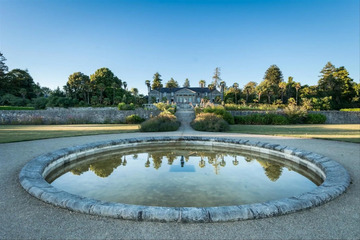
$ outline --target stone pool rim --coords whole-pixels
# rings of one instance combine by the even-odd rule
[[[91,143],[62,149],[36,157],[27,163],[20,172],[19,177],[22,187],[33,196],[47,203],[74,211],[84,213],[128,220],[143,221],[178,222],[221,222],[254,219],[283,215],[318,206],[330,201],[345,192],[350,183],[350,176],[343,166],[327,157],[314,153],[295,148],[241,139],[233,139],[214,137],[190,137],[145,137],[114,140]],[[308,167],[323,177],[324,182],[313,190],[296,196],[260,203],[232,206],[206,207],[202,208],[196,207],[165,207],[133,205],[96,200],[72,194],[54,187],[45,181],[45,176],[53,169],[73,161],[82,156],[110,150],[119,147],[129,147],[139,144],[168,141],[200,142],[214,145],[225,144],[233,144],[254,151],[266,154],[281,155],[288,160],[297,162]]]

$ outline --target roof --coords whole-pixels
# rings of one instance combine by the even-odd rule
[[[163,93],[165,92],[167,93],[176,92],[183,89],[188,89],[193,91],[197,93],[207,93],[205,92],[209,93],[211,92],[209,88],[205,87],[204,88],[198,87],[184,87],[180,88],[167,88],[155,89],[158,91]]]

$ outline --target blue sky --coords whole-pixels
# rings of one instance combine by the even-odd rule
[[[18,68],[28,69],[35,82],[53,89],[65,85],[70,74],[80,71],[90,76],[100,67],[109,67],[117,77],[128,83],[128,88],[137,87],[141,93],[146,93],[145,79],[151,80],[155,72],[161,73],[164,84],[172,77],[182,85],[186,77],[190,79],[191,86],[198,86],[199,80],[204,79],[209,84],[215,68],[221,67],[221,77],[229,86],[236,82],[242,87],[249,81],[261,82],[266,70],[270,65],[275,64],[280,68],[286,81],[289,76],[293,76],[295,81],[311,85],[317,84],[321,70],[329,60],[336,66],[345,66],[354,80],[359,83],[360,50],[359,15],[360,9],[358,0],[223,0],[194,1],[186,0],[160,1],[143,0],[123,1],[89,0],[0,0],[0,50],[7,59],[6,63],[10,69]]]

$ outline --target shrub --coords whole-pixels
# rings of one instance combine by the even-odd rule
[[[230,124],[234,124],[234,116],[233,118],[232,114],[225,110],[225,108],[221,106],[210,106],[212,107],[207,107],[203,109],[203,112],[206,113],[213,113],[217,115],[222,117],[224,120]]]
[[[284,107],[284,112],[287,116],[288,118],[290,123],[303,123],[307,115],[307,111],[306,108],[297,106],[293,104],[289,104],[285,109]]]
[[[164,111],[166,110],[173,114],[177,113],[176,112],[176,105],[167,104],[162,102],[158,102],[160,103],[156,103],[152,104],[155,105],[157,109],[161,110],[159,111]]]
[[[168,113],[164,113],[162,112],[157,116],[153,118],[151,118],[142,123],[140,127],[140,131],[145,132],[155,132],[172,131],[176,131],[180,127],[180,123],[174,115]]]
[[[200,131],[221,132],[226,131],[230,128],[229,127],[228,123],[220,116],[213,113],[201,113],[196,116],[196,117],[191,123],[192,128],[199,131]]]
[[[310,124],[324,124],[326,121],[326,116],[322,114],[308,114],[306,118],[305,119],[305,123]]]
[[[48,99],[44,97],[41,97],[34,99],[34,105],[35,109],[45,109],[48,102]]]
[[[125,123],[130,124],[136,124],[141,123],[145,121],[146,120],[137,115],[133,114],[134,115],[127,116],[125,119]]]
[[[122,102],[118,104],[118,109],[121,110],[135,110],[135,105],[133,103],[129,104],[127,104],[123,102]]]

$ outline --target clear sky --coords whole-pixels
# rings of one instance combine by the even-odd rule
[[[139,0],[118,1],[100,0],[0,0],[0,50],[7,59],[6,63],[9,69],[19,68],[28,69],[35,82],[53,89],[65,85],[70,74],[80,71],[90,76],[100,67],[109,67],[117,77],[128,83],[128,88],[137,87],[141,93],[146,93],[145,79],[151,80],[155,72],[161,73],[164,84],[172,77],[182,85],[188,77],[192,86],[198,86],[199,80],[204,79],[209,84],[215,68],[221,67],[221,77],[229,86],[236,82],[242,87],[249,81],[261,82],[265,72],[270,65],[275,64],[280,68],[286,81],[289,76],[293,76],[295,81],[311,85],[317,84],[321,70],[329,60],[337,67],[345,66],[354,80],[359,83],[359,46],[360,42],[359,17],[360,11],[359,0],[204,0],[200,1],[180,0],[165,1]]]

